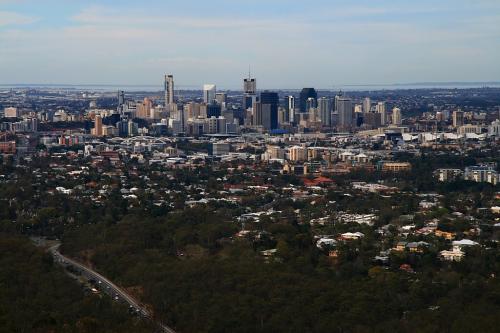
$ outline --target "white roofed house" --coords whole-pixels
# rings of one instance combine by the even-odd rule
[[[449,250],[444,250],[440,252],[440,256],[443,260],[450,261],[461,261],[463,258],[465,254],[461,251]]]
[[[337,241],[335,239],[328,237],[322,237],[316,242],[316,246],[320,249],[326,249],[324,248],[334,247],[337,245]]]
[[[440,252],[440,255],[443,260],[452,261],[461,261],[465,255],[465,252],[462,250],[465,248],[480,245],[476,242],[471,240],[465,239],[464,239],[457,241],[453,241],[452,246],[452,250],[444,250]]]
[[[479,245],[480,244],[476,242],[468,239],[463,239],[461,240],[452,242],[453,248],[455,250],[461,250],[465,248]]]
[[[357,240],[364,237],[364,234],[360,232],[356,232],[352,233],[351,232],[347,232],[340,235],[340,239],[345,240]]]

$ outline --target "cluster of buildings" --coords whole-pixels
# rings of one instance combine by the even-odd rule
[[[484,182],[496,185],[500,182],[500,175],[496,168],[496,164],[490,164],[484,164],[476,166],[470,166],[465,168],[465,170],[460,169],[448,168],[444,168],[436,170],[436,175],[440,182],[444,182],[462,179],[477,182]]]
[[[303,88],[298,95],[287,95],[271,91],[257,91],[256,79],[251,77],[243,79],[243,95],[230,95],[226,92],[217,92],[216,84],[207,84],[203,86],[202,97],[186,100],[175,95],[173,75],[166,75],[164,79],[164,95],[160,97],[145,97],[142,101],[126,100],[124,91],[118,91],[118,106],[116,110],[90,110],[87,115],[94,123],[93,136],[132,136],[144,133],[156,135],[177,135],[198,136],[206,134],[226,134],[237,135],[242,131],[254,131],[260,133],[350,132],[378,129],[390,126],[402,132],[403,117],[401,109],[395,105],[390,111],[385,101],[373,103],[369,96],[358,102],[341,92],[333,96],[320,96],[314,88]],[[147,124],[143,129],[133,128],[133,119],[143,119]],[[106,126],[102,124],[103,118],[109,118]]]

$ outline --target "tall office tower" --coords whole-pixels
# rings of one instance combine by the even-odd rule
[[[252,106],[252,125],[255,126],[262,126],[262,106],[261,102],[254,102]]]
[[[200,117],[200,104],[193,102],[191,102],[187,104],[187,115],[188,119],[195,119],[199,117]]]
[[[124,91],[120,90],[118,92],[118,106],[117,108],[118,112],[122,112],[123,111],[123,107],[125,103],[125,98]]]
[[[180,129],[181,127],[181,132],[185,133],[188,121],[187,118],[187,112],[185,105],[183,108],[179,109],[179,114],[181,122]]]
[[[331,126],[331,103],[330,99],[326,97],[323,97],[319,99],[318,105],[321,122],[322,126],[329,127]]]
[[[285,99],[285,109],[288,114],[288,118],[290,123],[294,123],[296,122],[295,115],[295,107],[296,109],[295,102],[295,97],[293,96],[286,96]]]
[[[279,97],[277,93],[273,92],[265,91],[260,94],[260,101],[262,105],[262,124],[265,129],[272,130],[278,128],[278,113]]]
[[[256,93],[256,79],[254,78],[250,78],[250,77],[244,79],[244,93],[246,94],[255,95]]]
[[[376,108],[377,113],[381,114],[380,115],[380,121],[382,126],[385,126],[387,123],[386,110],[386,106],[385,102],[378,102]]]
[[[216,97],[215,99],[216,103],[220,106],[222,111],[225,111],[226,109],[227,99],[227,95],[228,94],[220,92],[222,93],[216,93]]]
[[[252,78],[251,79],[249,74],[249,78],[245,78],[243,84],[243,89],[244,93],[243,98],[243,109],[246,110],[249,108],[253,107],[253,103],[258,101],[258,99],[256,93],[256,79]]]
[[[335,96],[334,111],[334,112],[338,112],[338,107],[337,102],[339,98],[343,97],[343,93],[342,91],[338,91],[340,92]]]
[[[307,117],[308,121],[312,123],[315,123],[320,121],[319,112],[318,108],[311,107],[311,108],[307,109],[309,110],[308,113],[304,113],[303,115]]]
[[[303,88],[301,92],[300,93],[299,100],[299,104],[300,112],[308,112],[307,106],[307,102],[309,98],[314,98],[312,99],[317,100],[317,93],[315,89],[313,88]]]
[[[217,104],[213,103],[211,104],[209,104],[205,107],[207,107],[207,118],[215,117],[217,118],[221,116],[221,106]]]
[[[205,103],[208,104],[212,104],[214,101],[216,97],[216,85],[212,84],[205,84],[203,87],[203,98]]]
[[[372,128],[379,128],[381,125],[381,113],[370,112],[361,114],[359,114],[363,116],[363,120],[362,122],[366,125]]]
[[[174,82],[173,75],[165,75],[164,80],[164,91],[165,97],[164,95],[165,102],[165,106],[169,105],[174,103]]]
[[[94,135],[99,137],[103,136],[103,127],[102,118],[100,115],[96,115],[95,118],[94,131]]]
[[[310,109],[318,107],[317,106],[317,101],[316,99],[311,97],[312,98],[308,98],[306,102],[306,108],[305,112],[309,112]]]
[[[457,127],[465,125],[464,124],[464,112],[459,109],[453,112],[452,117],[453,127]]]
[[[235,110],[226,110],[221,113],[221,116],[225,118],[228,124],[233,123],[235,119],[239,120],[235,117]]]
[[[399,108],[395,107],[394,109],[393,107],[392,117],[392,121],[393,125],[399,126],[402,124],[402,120],[401,111]]]
[[[118,130],[118,134],[120,137],[124,137],[128,136],[128,120],[125,118],[116,123],[116,127]]]
[[[215,99],[218,104],[221,105],[225,104],[227,101],[227,95],[228,94],[220,92],[222,93],[216,93],[216,97]]]
[[[138,127],[137,123],[136,123],[131,120],[129,120],[128,125],[128,130],[127,128],[128,136],[131,137],[137,135],[138,131]]]
[[[283,107],[279,107],[278,110],[278,125],[281,125],[289,123],[289,115],[288,111],[284,108]]]
[[[363,106],[358,104],[357,103],[354,107],[354,113],[363,113]]]
[[[366,97],[363,101],[363,112],[366,113],[370,112],[371,110],[371,99],[368,97]]]
[[[348,130],[352,129],[353,125],[353,109],[352,102],[350,98],[342,97],[338,97],[337,100],[338,122],[337,127],[342,130]]]

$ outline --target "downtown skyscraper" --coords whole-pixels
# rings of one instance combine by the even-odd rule
[[[326,97],[323,97],[318,100],[319,115],[321,120],[321,125],[325,127],[330,127],[331,125],[331,103],[330,99]]]
[[[262,110],[262,121],[261,125],[266,129],[269,130],[278,129],[278,115],[279,97],[277,93],[273,92],[265,91],[260,94],[260,102]]]
[[[203,87],[203,99],[205,104],[213,104],[216,98],[216,85],[214,84],[205,84]]]
[[[256,80],[255,78],[251,78],[249,73],[249,77],[244,79],[243,84],[244,95],[243,96],[243,109],[246,110],[252,107],[254,103],[258,101],[257,95],[256,93],[257,89],[256,84]]]
[[[174,82],[173,75],[165,75],[164,80],[164,89],[165,107],[174,103]]]
[[[317,101],[317,93],[315,89],[313,88],[303,88],[301,92],[300,93],[299,100],[299,104],[300,112],[308,112],[309,110],[307,109],[308,105],[307,106],[307,101],[311,98],[315,101]]]
[[[342,97],[338,97],[336,100],[337,104],[338,118],[338,128],[345,131],[350,130],[353,126],[353,109],[352,102],[350,98]]]
[[[376,106],[376,110],[380,115],[381,125],[384,126],[387,124],[386,104],[385,102],[384,102],[378,102]]]

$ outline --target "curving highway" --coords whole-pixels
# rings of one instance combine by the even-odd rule
[[[96,285],[102,290],[118,301],[122,301],[129,304],[130,308],[140,315],[148,319],[153,320],[150,312],[138,303],[135,299],[109,280],[97,272],[86,266],[72,259],[65,256],[59,252],[60,243],[59,243],[50,247],[49,251],[57,263],[67,268],[71,267],[73,270],[77,271],[87,279],[96,281]],[[170,333],[175,333],[175,331],[169,327],[161,323],[157,323],[159,327],[163,332]]]

